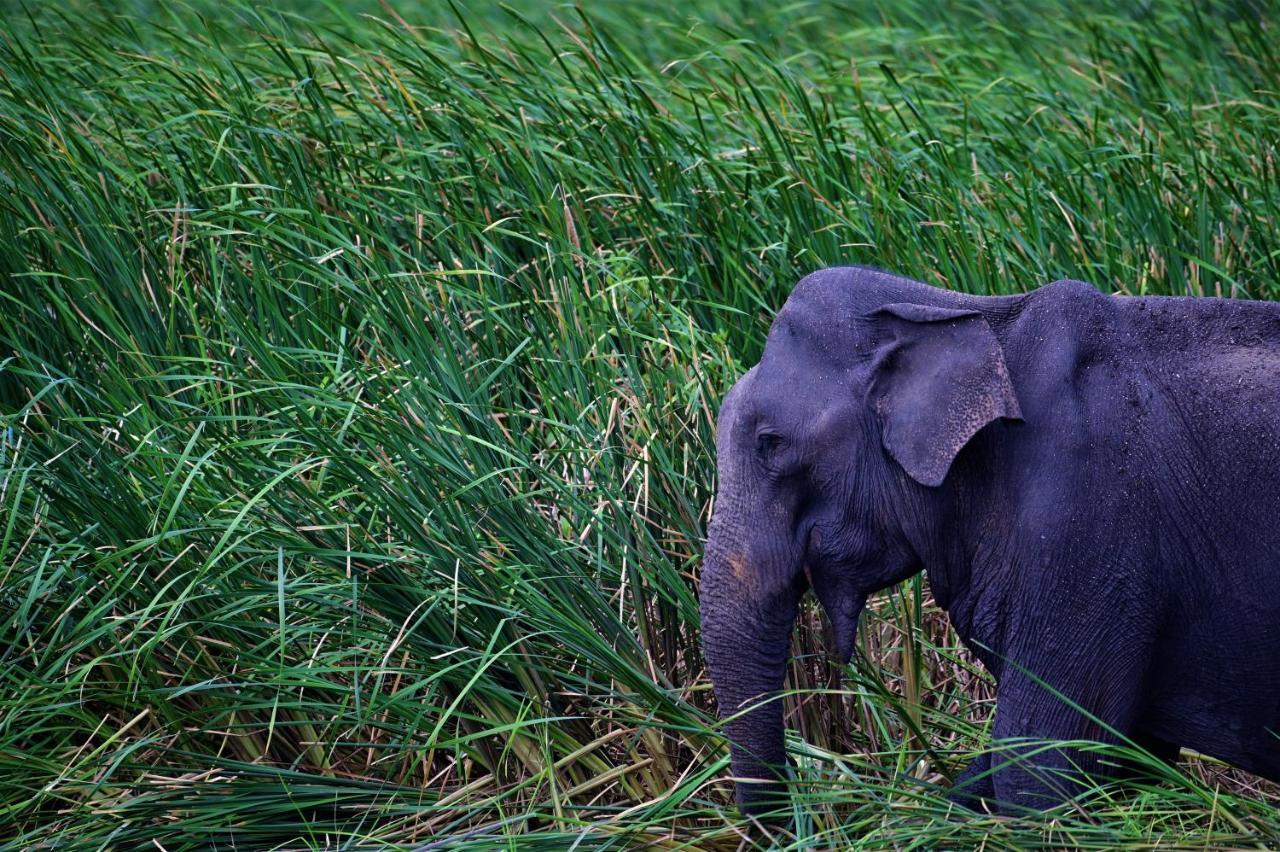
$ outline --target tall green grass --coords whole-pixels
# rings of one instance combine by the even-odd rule
[[[767,841],[788,847],[1266,846],[1280,843],[1280,820],[1267,787],[1197,761],[1137,789],[1100,788],[1086,806],[1018,820],[949,817],[942,794],[963,759],[988,745],[991,685],[962,652],[918,580],[874,601],[860,637],[865,662],[841,684],[823,655],[822,619],[806,609],[788,684],[796,789],[793,826],[766,836],[736,815],[698,642],[696,575],[714,479],[712,432],[719,397],[758,355],[770,317],[799,275],[823,264],[867,262],[970,293],[1011,293],[1068,275],[1120,292],[1280,297],[1280,75],[1271,9],[1251,4],[1040,5],[709,2],[493,6],[319,3],[267,9],[206,1],[9,8],[0,38],[0,837],[15,847],[301,848],[306,847],[734,848]]]

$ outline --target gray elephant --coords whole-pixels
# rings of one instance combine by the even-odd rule
[[[701,577],[703,647],[731,748],[739,806],[756,813],[785,797],[782,702],[759,700],[782,688],[792,626],[801,596],[812,587],[831,623],[839,661],[849,661],[865,598],[922,570],[959,636],[997,680],[993,736],[998,739],[1133,741],[1170,760],[1182,745],[1280,781],[1280,308],[1278,304],[1206,298],[1110,297],[1081,282],[1059,281],[1021,296],[966,296],[872,269],[852,267],[820,270],[801,280],[771,326],[762,358],[725,397],[718,419],[718,490]],[[1084,776],[1103,774],[1097,753],[1062,746],[1010,763],[974,762],[956,784],[962,801],[991,800],[1003,807],[1049,807],[1075,795]]]

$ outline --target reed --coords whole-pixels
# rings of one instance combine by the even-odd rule
[[[0,31],[0,839],[17,847],[301,848],[306,847],[733,848],[768,841],[736,815],[698,641],[697,575],[714,480],[713,419],[722,394],[759,353],[771,316],[801,273],[826,264],[866,262],[971,293],[1011,293],[1070,276],[1119,292],[1280,297],[1279,69],[1271,10],[1263,4],[1154,2],[1117,13],[1107,4],[896,3],[622,2],[575,7],[289,2],[268,9],[241,1],[133,3],[11,8]],[[963,652],[918,580],[872,601],[861,634],[862,663],[834,679],[817,609],[804,609],[787,697],[797,778],[793,826],[771,838],[783,848],[1270,846],[1280,843],[1274,788],[1195,759],[1138,790],[1100,787],[1087,804],[1040,817],[952,819],[943,798],[949,774],[988,741],[992,687]]]

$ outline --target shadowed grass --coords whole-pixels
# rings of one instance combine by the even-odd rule
[[[735,812],[697,640],[696,573],[713,484],[712,424],[720,396],[758,355],[770,317],[799,275],[822,264],[868,262],[971,293],[1012,293],[1067,275],[1119,292],[1280,296],[1275,21],[1249,5],[1152,5],[1127,13],[1071,6],[718,4],[697,0],[672,13],[664,4],[448,8],[314,3],[263,11],[232,3],[51,6],[6,16],[0,44],[0,829],[13,846],[313,847],[738,847],[754,834]],[[942,793],[965,757],[988,746],[991,687],[961,650],[917,579],[871,603],[860,639],[866,662],[834,691],[817,611],[805,609],[787,697],[796,769],[795,829],[775,838],[783,847],[1091,847],[1280,844],[1280,823],[1268,791],[1195,765],[1133,790],[1099,789],[1087,805],[1029,819],[949,818]]]

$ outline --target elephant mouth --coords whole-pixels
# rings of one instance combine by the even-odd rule
[[[815,524],[806,534],[806,557],[802,564],[802,569],[809,588],[813,590],[824,610],[831,625],[834,639],[834,654],[840,665],[847,665],[851,659],[856,639],[858,621],[866,600],[866,595],[854,590],[835,576],[833,571],[814,570],[810,557],[822,543],[821,532]]]
[[[856,642],[858,621],[866,602],[866,595],[826,581],[821,572],[814,573],[807,561],[804,566],[805,576],[819,601],[831,626],[834,639],[834,656],[842,666],[850,662]]]
[[[845,665],[850,662],[856,642],[858,622],[866,601],[864,595],[852,595],[832,608],[827,609],[835,638],[835,654],[839,663]]]

